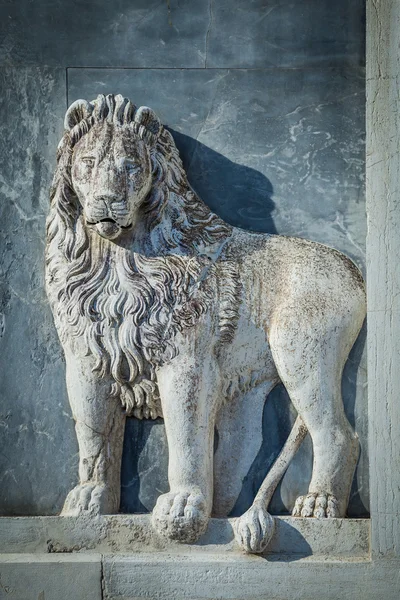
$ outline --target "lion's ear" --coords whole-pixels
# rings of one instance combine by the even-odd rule
[[[83,99],[79,99],[72,104],[68,109],[65,116],[64,123],[64,127],[68,132],[75,126],[83,120],[91,115],[94,107],[90,103]]]
[[[160,132],[161,127],[161,123],[157,115],[152,109],[148,107],[143,106],[137,109],[135,116],[135,123],[139,126],[138,130],[141,138],[146,139],[152,143],[156,141]]]

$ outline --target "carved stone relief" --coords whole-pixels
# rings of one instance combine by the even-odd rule
[[[243,481],[259,449],[252,432],[260,429],[264,402],[275,385],[282,381],[299,415],[282,451],[262,485],[250,509],[236,521],[236,539],[247,552],[262,552],[271,538],[275,523],[267,508],[275,488],[308,431],[313,441],[313,472],[308,495],[298,498],[292,512],[296,517],[344,517],[359,449],[358,441],[345,416],[341,395],[341,372],[366,315],[363,277],[349,258],[331,248],[302,239],[248,232],[229,226],[211,212],[190,187],[172,136],[149,107],[136,107],[121,95],[100,96],[91,103],[80,99],[67,110],[64,134],[59,146],[47,227],[46,270],[47,292],[66,359],[67,389],[76,427],[80,455],[79,484],[67,495],[62,514],[117,513],[119,506],[121,457],[125,417],[164,418],[169,448],[169,492],[160,496],[153,512],[153,526],[166,537],[192,543],[204,533],[210,516],[227,516],[235,503]],[[218,430],[218,445],[214,453],[214,430]]]

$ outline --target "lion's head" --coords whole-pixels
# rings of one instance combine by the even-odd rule
[[[153,110],[143,107],[135,111],[131,103],[121,97],[99,98],[94,104],[79,100],[70,107],[66,115],[65,122],[66,129],[70,131],[70,138],[75,136],[80,139],[75,142],[71,164],[71,183],[82,209],[82,213],[87,226],[94,228],[99,234],[107,239],[116,239],[127,230],[137,228],[140,209],[152,186],[152,166],[150,156],[160,132],[160,123]],[[90,128],[86,135],[81,135],[82,123]]]
[[[161,414],[156,386],[155,367],[166,357],[171,357],[178,351],[174,344],[175,331],[185,326],[191,326],[207,308],[211,292],[205,274],[213,272],[214,262],[231,231],[230,227],[209,210],[190,187],[172,136],[152,110],[146,107],[137,108],[128,100],[119,95],[100,96],[93,102],[78,100],[68,109],[65,119],[65,132],[58,149],[57,165],[51,192],[51,206],[47,224],[47,288],[61,340],[84,340],[86,351],[96,357],[99,373],[113,377],[113,393],[120,396],[128,411],[139,417],[155,417]],[[221,337],[225,337],[234,320],[229,317],[233,302],[228,298],[221,314]],[[229,291],[229,281],[235,285],[233,273],[224,287]]]
[[[66,259],[79,254],[85,231],[97,233],[109,240],[145,239],[155,230],[153,241],[157,238],[163,251],[172,249],[186,253],[191,250],[197,253],[220,243],[232,230],[202,202],[189,186],[174,140],[168,130],[162,126],[154,111],[146,107],[138,108],[120,95],[100,96],[93,101],[78,100],[71,105],[65,116],[65,133],[59,145],[56,170],[51,195],[53,214],[50,219],[57,213],[61,226],[65,227],[65,243],[64,248]]]

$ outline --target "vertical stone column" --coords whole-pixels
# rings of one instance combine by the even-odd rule
[[[374,558],[400,557],[400,530],[399,526],[400,508],[400,155],[399,151],[400,137],[400,0],[368,0],[367,5],[367,202],[368,226],[367,249],[368,325],[369,438],[372,533],[372,553]]]

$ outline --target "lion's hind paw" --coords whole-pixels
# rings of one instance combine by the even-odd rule
[[[336,518],[340,516],[339,511],[339,503],[335,496],[324,492],[319,493],[310,493],[305,496],[299,496],[296,501],[292,512],[292,516],[299,517],[332,518]]]
[[[259,553],[263,552],[269,543],[273,535],[275,527],[275,523],[273,518],[263,506],[254,503],[241,517],[237,519],[235,526],[235,537],[237,542],[242,549],[249,553]]]
[[[170,492],[159,497],[153,512],[152,519],[153,525],[159,533],[171,539],[185,543],[194,543],[205,532],[208,522],[208,514],[206,510],[206,504],[204,496],[200,493],[180,492]]]

